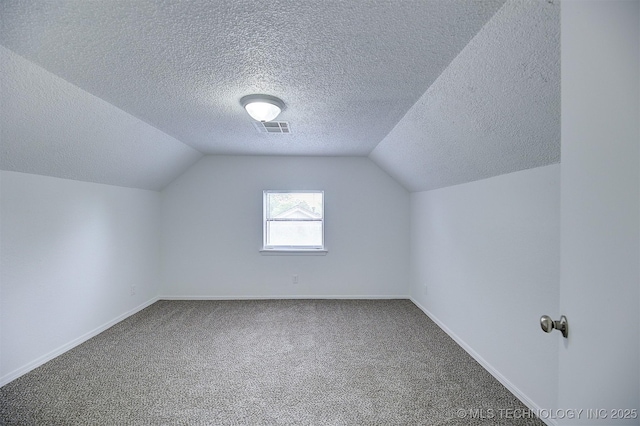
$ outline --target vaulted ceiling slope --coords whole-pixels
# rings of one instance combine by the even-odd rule
[[[1,54],[9,59],[9,74],[3,73],[3,91],[10,91],[2,107],[2,167],[33,173],[58,175],[86,180],[157,188],[163,185],[168,176],[155,176],[153,169],[161,164],[176,171],[200,155],[176,144],[176,140],[203,154],[317,155],[368,155],[502,5],[505,0],[405,0],[330,0],[321,2],[236,0],[194,0],[187,2],[175,0],[46,1],[4,0],[0,3],[0,43],[8,49]],[[266,93],[281,97],[288,106],[279,119],[290,121],[291,135],[260,135],[238,102],[248,93]],[[151,165],[143,156],[161,157]],[[154,133],[145,123],[161,131]]]
[[[86,92],[17,55],[0,45],[0,83],[1,87],[0,114],[0,169],[142,189],[159,190],[166,186],[203,155],[199,152],[106,102]]]
[[[559,161],[559,5],[552,0],[405,0],[331,0],[320,2],[236,0],[116,0],[106,1],[60,0],[54,1],[2,0],[0,8],[0,49],[2,94],[0,108],[0,169],[149,189],[161,189],[204,154],[369,156],[411,190],[432,189]],[[292,135],[259,134],[238,101],[249,93],[265,93],[281,97],[288,106],[278,119],[289,121]]]
[[[558,1],[508,1],[459,54],[394,128],[371,153],[370,157],[411,191],[429,190],[472,181],[512,172],[560,162],[560,6]]]

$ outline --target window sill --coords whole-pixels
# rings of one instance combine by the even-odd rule
[[[324,249],[261,249],[260,252],[261,255],[272,256],[285,256],[290,255],[313,256],[324,256],[328,254],[328,250]]]

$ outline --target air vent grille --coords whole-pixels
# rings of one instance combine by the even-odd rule
[[[282,121],[272,121],[270,122],[254,122],[254,125],[258,131],[258,132],[262,133],[275,134],[290,134],[291,132],[288,122]]]

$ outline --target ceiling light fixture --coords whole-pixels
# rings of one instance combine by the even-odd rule
[[[250,116],[255,120],[264,122],[273,121],[278,116],[285,106],[284,102],[275,96],[254,94],[255,95],[248,95],[241,98],[240,102]]]

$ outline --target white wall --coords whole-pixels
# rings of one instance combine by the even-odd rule
[[[562,1],[562,171],[561,260],[560,311],[568,317],[571,335],[560,346],[559,408],[606,409],[607,419],[584,419],[579,423],[608,425],[639,424],[640,417],[619,420],[611,418],[611,409],[640,409],[640,348],[639,344],[640,248],[640,160],[640,3],[636,1]]]
[[[540,331],[539,318],[542,314],[557,315],[558,307],[559,269],[560,165],[550,165],[441,189],[411,194],[411,297],[418,304],[478,360],[532,408],[552,409],[556,405],[558,340]]]
[[[1,217],[0,322],[0,386],[88,338],[154,299],[158,292],[159,250],[159,221],[160,193],[151,191],[125,188],[12,172],[1,171]],[[131,285],[136,285],[136,295],[131,295]]]
[[[160,296],[181,297],[360,297],[406,297],[408,293],[409,224],[409,193],[367,158],[208,156],[201,160],[163,191],[162,212],[162,258],[164,286]],[[325,256],[266,256],[259,253],[262,243],[262,191],[266,189],[309,189],[325,191],[325,240],[329,253]],[[299,274],[299,284],[292,284],[292,274]]]

